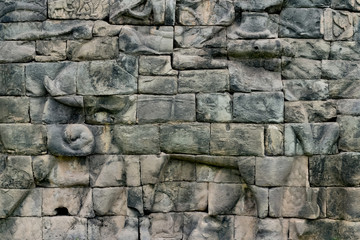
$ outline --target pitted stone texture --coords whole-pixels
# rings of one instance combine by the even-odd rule
[[[258,156],[264,156],[264,127],[258,125],[236,124],[211,124],[211,132],[210,153],[217,155],[225,155]],[[243,136],[240,138],[237,136]]]
[[[336,60],[323,60],[322,63],[322,78],[334,80],[358,80],[359,78],[360,70],[360,62],[356,61]]]
[[[285,122],[293,123],[297,122],[301,123],[312,122],[325,122],[333,120],[337,117],[337,106],[335,102],[331,101],[296,101],[294,102],[285,102]]]
[[[283,4],[284,0],[273,0],[263,1],[261,0],[249,1],[235,0],[234,2],[236,7],[238,7],[242,10],[247,11],[252,11],[256,12],[265,11],[271,12],[280,11]]]
[[[0,87],[1,85],[0,91],[0,95],[3,96],[11,95],[14,96],[25,95],[25,69],[24,65],[12,64],[1,64],[0,67]]]
[[[291,46],[289,50],[292,55],[293,53],[293,57],[300,58],[315,59],[313,60],[328,59],[331,49],[330,51],[330,42],[325,41],[320,39],[297,39],[289,38],[287,39],[282,39],[283,42],[287,42]],[[331,44],[335,44],[337,42],[332,42]]]
[[[0,220],[0,238],[6,240],[25,240],[38,239],[42,239],[42,219],[37,217],[22,218],[18,217],[13,217],[9,218]]]
[[[25,62],[31,62],[34,58],[36,54],[35,51],[35,42],[12,41],[11,41],[0,41],[0,49],[2,49],[2,53],[0,56],[0,63]]]
[[[114,217],[102,217],[88,220],[88,240],[108,239],[131,240],[139,240],[138,225],[138,219],[129,217],[119,216]]]
[[[145,95],[139,95],[138,99],[137,108],[137,121],[140,123],[154,123],[158,122],[179,121],[195,121],[195,94],[181,94],[173,96],[167,96]]]
[[[206,47],[217,48],[222,48],[226,47],[226,31],[224,27],[216,26],[175,26],[175,46],[183,48],[202,48]]]
[[[227,93],[212,93],[207,94],[205,93],[201,93],[196,95],[197,109],[197,120],[207,122],[226,122],[231,121],[232,117],[232,103],[231,96]]]
[[[158,94],[169,95],[176,94],[177,92],[177,77],[175,76],[140,76],[138,80],[138,89],[139,93],[148,94]]]
[[[0,189],[26,189],[34,186],[34,181],[32,172],[31,157],[29,156],[12,156],[0,155],[0,164],[1,168],[0,181]]]
[[[337,141],[339,137],[339,124],[335,123],[306,123],[302,124],[285,124],[285,155],[289,156],[300,155],[332,154],[337,153]]]
[[[52,19],[102,19],[108,16],[109,6],[109,2],[100,0],[92,0],[88,1],[84,0],[78,0],[70,2],[65,0],[48,0],[48,17]]]
[[[177,213],[166,213],[168,214],[160,213],[151,213],[148,217],[144,217],[140,219],[140,240],[155,239],[168,239],[179,240],[183,239],[183,224],[184,218],[183,214]]]
[[[351,40],[353,39],[354,31],[354,18],[352,14],[352,13],[345,11],[335,11],[329,8],[325,10],[324,15],[324,39],[332,41],[337,40]]]
[[[294,58],[296,59],[288,58],[283,58],[282,61],[282,75],[283,79],[319,79],[323,76],[322,73],[322,69],[324,72],[323,66],[321,61],[302,58]]]
[[[36,21],[42,21],[46,20],[47,14],[47,0],[9,0],[2,0],[0,3],[0,22],[13,22]]]
[[[60,216],[56,217],[44,217],[42,223],[43,221],[43,239],[51,239],[56,240],[69,239],[73,239],[84,240],[88,239],[87,228],[87,220],[88,219],[84,218],[65,216]]]
[[[284,101],[283,103],[284,96],[282,92],[277,92],[273,93],[234,93],[233,112],[233,117],[235,122],[256,123],[279,123],[283,122],[283,117]]]
[[[228,54],[230,58],[234,58],[249,59],[258,58],[262,59],[282,57],[280,56],[284,55],[291,55],[291,49],[287,50],[291,46],[286,45],[278,39],[259,39],[257,40],[232,40],[228,41],[227,46]]]
[[[334,81],[329,81],[329,94],[331,98],[335,98],[335,99],[339,98],[343,99],[350,98],[360,98],[360,81],[352,80],[338,80]]]
[[[26,123],[30,121],[29,114],[29,99],[24,97],[19,98],[9,97],[0,97],[0,123]]]
[[[171,57],[169,56],[140,56],[139,61],[139,74],[142,75],[177,75],[177,71],[172,69],[171,61]]]
[[[35,61],[42,62],[58,61],[65,60],[66,58],[66,41],[62,40],[52,40],[54,41],[46,40],[38,40],[40,41],[36,41],[36,52]]]
[[[327,217],[335,219],[341,219],[352,221],[359,221],[360,217],[360,207],[357,200],[360,196],[359,188],[340,188],[336,187],[334,188],[327,188],[327,207],[326,209]]]
[[[313,100],[325,100],[327,99],[329,95],[328,90],[328,85],[327,81],[321,80],[285,80],[283,81],[284,89],[285,100],[289,101],[306,100],[306,101]]]
[[[265,151],[266,155],[273,156],[279,155],[283,155],[284,149],[283,145],[284,141],[284,127],[281,125],[268,125],[265,130]]]
[[[360,142],[359,133],[360,117],[350,116],[339,116],[337,120],[340,126],[340,134],[339,145],[339,149],[345,151],[360,151]]]

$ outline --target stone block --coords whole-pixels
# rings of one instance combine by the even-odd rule
[[[213,0],[207,0],[194,4],[185,0],[182,0],[177,3],[177,11],[178,23],[182,25],[230,25],[234,21],[235,15],[235,11],[233,1],[227,0],[220,2]]]
[[[112,25],[106,22],[107,21],[98,20],[96,21],[95,21],[93,29],[93,36],[105,37],[106,36],[118,36],[122,28],[122,26],[116,25]]]
[[[144,217],[140,219],[140,240],[153,239],[168,239],[179,240],[183,239],[183,214],[177,213],[151,213],[148,217]]]
[[[33,0],[12,0],[4,1],[4,0],[0,2],[0,9],[3,9],[0,13],[0,22],[14,22],[37,21],[42,21],[46,20],[47,16],[47,0],[31,1]]]
[[[239,183],[244,181],[238,169],[226,168],[222,168],[209,165],[201,164],[196,164],[196,180],[199,182],[206,182],[227,183]]]
[[[337,117],[337,107],[335,101],[297,101],[293,102],[285,102],[285,122],[292,123],[322,122],[327,122],[332,120]]]
[[[2,53],[0,56],[0,63],[25,62],[31,62],[34,58],[36,54],[35,51],[35,42],[13,41],[0,41],[0,49],[2,49]],[[1,24],[0,27],[1,29]]]
[[[0,64],[0,73],[1,71],[0,78],[0,95],[3,96],[11,95],[14,96],[25,95],[25,69],[24,65],[12,64]]]
[[[114,217],[102,217],[88,220],[88,240],[107,239],[136,240],[140,239],[138,231],[139,224],[137,218],[128,217],[120,216]]]
[[[141,95],[138,96],[137,117],[137,121],[140,123],[153,123],[157,122],[180,121],[195,121],[195,94],[180,94],[173,96]]]
[[[6,240],[25,240],[38,239],[42,239],[43,235],[42,234],[42,219],[37,217],[22,218],[18,217],[12,217],[5,219],[0,219],[0,238]]]
[[[283,58],[282,61],[282,75],[283,79],[313,79],[311,80],[320,79],[322,76],[322,68],[323,66],[321,61],[301,58]]]
[[[303,156],[295,157],[274,157],[256,158],[256,185],[259,186],[271,187],[278,186],[292,186],[303,187],[308,186],[308,158]]]
[[[291,51],[287,51],[283,50],[288,46],[284,46],[283,42],[278,39],[260,39],[256,40],[229,40],[227,44],[228,55],[232,59],[255,59],[253,58],[266,59],[277,58]]]
[[[337,80],[339,79],[344,80],[358,80],[359,78],[360,70],[360,62],[356,61],[336,60],[323,60],[322,63],[322,77],[326,79]]]
[[[282,39],[283,42],[290,44],[290,48],[289,50],[292,55],[293,53],[293,57],[298,58],[304,58],[318,60],[324,59],[328,59],[331,51],[330,44],[331,43],[320,39],[296,39],[290,38],[288,39]]]
[[[340,60],[359,61],[360,59],[360,49],[359,51],[357,42],[353,41],[333,41],[331,45],[331,49],[329,59],[334,60]]]
[[[19,217],[17,216],[26,217],[41,217],[42,215],[42,201],[43,197],[41,188],[34,188],[29,191],[29,192],[23,200],[14,211],[11,216]]]
[[[286,7],[305,8],[321,8],[330,7],[331,3],[332,0],[287,0],[285,1],[285,5]]]
[[[334,9],[348,10],[353,11],[359,11],[360,9],[360,5],[357,1],[345,0],[332,0],[332,1],[331,7]]]
[[[283,150],[284,136],[284,130],[283,126],[279,125],[268,125],[265,130],[265,151],[266,155],[274,156],[279,155],[283,155],[284,149]]]
[[[127,215],[128,202],[127,201],[127,189],[123,187],[113,187],[109,188],[93,188],[93,205],[96,216],[110,216],[114,215],[125,216]]]
[[[168,158],[166,154],[162,154],[158,155],[146,155],[140,156],[141,176],[141,183],[142,185],[149,184],[155,184],[159,182],[160,180],[160,175],[162,172],[162,170],[166,163]]]
[[[30,188],[34,186],[33,172],[31,160],[31,156],[12,156],[0,155],[0,165],[4,167],[1,168],[0,181],[0,189],[25,189]]]
[[[162,175],[159,180],[162,182],[187,181],[196,181],[196,164],[191,162],[177,160],[175,159],[170,159],[164,166],[162,170]]]
[[[255,217],[247,216],[235,216],[234,227],[234,235],[235,239],[244,240],[251,239],[255,239],[256,232],[257,226],[259,220]]]
[[[276,12],[281,10],[284,0],[273,0],[263,1],[261,0],[249,1],[235,0],[234,2],[235,6],[240,8],[241,10],[246,11],[260,12],[263,11]]]
[[[314,219],[325,216],[325,208],[326,194],[324,189],[303,187],[283,187],[281,188],[273,188],[269,190],[269,215],[272,217],[297,217],[310,219]]]
[[[253,156],[264,156],[264,128],[260,126],[244,124],[211,124],[211,130],[210,153],[217,155],[230,155]]]
[[[69,2],[65,0],[48,0],[48,17],[52,19],[102,19],[106,18],[109,14],[109,1],[95,0],[90,1],[82,0],[73,2]]]
[[[329,96],[328,89],[328,85],[327,81],[321,80],[285,80],[284,82],[283,80],[284,90],[284,94],[285,100],[289,101],[306,100],[306,101],[313,100],[326,100]]]
[[[270,15],[267,13],[243,12],[241,15],[241,20],[235,21],[234,24],[227,28],[227,37],[230,39],[249,39],[270,38],[278,38],[278,31],[279,15]]]
[[[150,94],[158,94],[169,95],[176,94],[177,92],[177,77],[175,76],[140,76],[138,80],[138,89],[139,93]]]
[[[268,212],[269,200],[268,202],[269,197],[269,193],[268,188],[263,188],[255,186],[250,186],[250,188],[255,199],[257,211],[257,216],[260,218],[264,218],[268,216]]]
[[[360,117],[354,116],[339,116],[337,120],[339,124],[340,128],[340,130],[339,149],[345,151],[360,151],[360,140],[359,129],[358,127],[360,123]]]
[[[30,121],[29,114],[29,98],[21,97],[22,98],[8,97],[0,97],[0,106],[2,106],[0,109],[0,122],[3,123],[26,123]]]
[[[58,61],[65,60],[66,58],[66,41],[62,40],[52,40],[54,41],[46,40],[38,40],[40,41],[36,41],[36,52],[35,61],[42,62]]]
[[[0,147],[0,152],[6,153],[31,155],[34,154],[42,154],[46,152],[46,133],[45,126],[40,125],[20,124],[0,124],[0,140],[1,138]]]
[[[283,88],[281,80],[281,60],[277,59],[250,59],[252,60],[229,61],[230,85],[231,91],[240,92],[263,91],[279,91]]]
[[[26,197],[30,191],[31,190],[25,189],[0,189],[0,201],[2,208],[1,206],[0,213],[0,219],[9,217],[19,206],[23,201]]]
[[[226,30],[224,27],[216,26],[175,26],[175,46],[183,48],[202,48],[206,47],[213,48],[226,48]]]
[[[329,41],[342,40],[352,40],[354,35],[354,19],[352,13],[345,11],[335,11],[329,8],[325,10],[324,15],[324,39]]]
[[[305,155],[330,154],[334,154],[338,151],[337,147],[337,143],[339,136],[339,124],[335,123],[300,123],[296,124],[285,124],[285,155],[289,156],[300,155]]]
[[[172,69],[171,61],[171,57],[169,56],[140,56],[139,59],[139,74],[142,75],[177,75],[178,73],[177,71]]]
[[[359,188],[341,188],[335,187],[333,188],[327,188],[327,207],[326,209],[327,217],[334,219],[338,219],[352,221],[359,221],[360,217],[360,207],[358,201],[360,194]]]
[[[235,122],[260,123],[279,123],[283,122],[284,96],[282,92],[276,92],[272,93],[235,93],[233,103],[233,119]]]
[[[323,10],[314,8],[286,8],[280,12],[280,20],[279,35],[280,37],[301,38],[322,38],[323,35],[321,29],[323,14]]]
[[[119,37],[119,47],[120,51],[127,53],[136,54],[171,54],[173,51],[173,27],[167,26],[154,27],[152,26],[123,26],[120,32]]]
[[[338,80],[334,81],[330,81],[328,82],[329,86],[329,94],[331,98],[340,98],[344,99],[349,98],[360,98],[360,81],[352,80]]]
[[[337,101],[337,109],[339,114],[346,115],[352,115],[359,116],[360,114],[360,100],[358,99],[347,99],[345,100],[341,100]]]
[[[196,95],[197,111],[197,120],[203,122],[226,122],[231,121],[232,117],[232,101],[231,96],[227,93],[200,93]]]
[[[55,240],[68,239],[73,239],[84,240],[88,239],[87,226],[87,220],[88,219],[84,218],[65,216],[60,216],[56,217],[43,217],[43,227],[42,231],[43,233],[43,239],[51,239]]]
[[[205,154],[209,153],[210,131],[210,124],[202,123],[185,123],[183,124],[164,125],[160,126],[160,146],[161,150],[167,153],[176,153],[199,154]]]

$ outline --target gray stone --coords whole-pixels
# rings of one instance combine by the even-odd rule
[[[327,207],[326,209],[327,217],[335,219],[342,219],[352,221],[359,221],[360,217],[360,207],[357,200],[360,196],[360,192],[358,188],[341,188],[336,187],[332,188],[327,188]]]
[[[96,36],[104,37],[107,36],[118,36],[123,26],[115,25],[108,24],[106,21],[98,20],[96,21],[95,21],[93,29],[93,35]]]
[[[338,40],[352,40],[354,35],[354,19],[352,13],[344,11],[335,11],[329,8],[327,8],[324,13],[324,39],[327,40],[333,41]]]
[[[327,99],[329,94],[328,91],[328,85],[327,81],[321,80],[285,80],[284,82],[283,80],[284,90],[284,94],[285,100],[290,101],[305,100],[309,101],[310,100],[325,100]]]
[[[233,110],[233,120],[236,122],[262,123],[279,123],[284,121],[283,117],[284,101],[283,103],[284,96],[282,92],[277,92],[273,93],[234,93]]]
[[[163,182],[185,181],[196,181],[196,165],[195,163],[174,159],[170,159],[164,166],[161,171],[162,176],[161,176],[159,180]]]
[[[180,93],[193,92],[221,92],[225,91],[229,89],[229,74],[227,70],[191,70],[187,71],[180,71],[179,75],[178,86],[178,90]]]
[[[227,51],[222,48],[207,48],[199,49],[193,48],[187,49],[183,49],[175,49],[173,53],[173,67],[180,70],[189,69],[189,70],[196,69],[212,69],[227,68]]]
[[[121,216],[126,216],[128,208],[127,203],[128,205],[127,198],[127,189],[123,187],[112,187],[110,188],[93,188],[93,203],[94,211],[97,216],[106,216],[106,215],[110,216],[114,215]]]
[[[35,55],[35,42],[12,41],[0,41],[0,49],[2,49],[2,53],[0,56],[0,63],[22,62],[30,62],[34,59]],[[0,28],[1,30],[1,25]]]
[[[279,125],[269,125],[266,127],[265,136],[265,151],[266,155],[274,156],[277,155],[283,155],[284,150],[283,146],[284,140],[284,130],[283,126]]]
[[[360,137],[359,133],[360,117],[350,116],[339,116],[337,120],[340,126],[340,134],[339,145],[339,149],[345,151],[360,151]]]
[[[263,188],[255,186],[250,186],[250,188],[255,199],[257,211],[257,216],[261,218],[264,218],[268,216],[269,209],[269,193],[268,188]]]
[[[330,154],[334,154],[337,153],[337,143],[339,136],[339,125],[336,123],[301,123],[297,124],[285,124],[285,155],[289,156],[300,155]]]
[[[260,156],[264,155],[264,128],[259,125],[235,124],[211,124],[211,132],[210,153],[217,155],[231,155],[254,156]],[[237,136],[243,136],[240,138]]]
[[[57,217],[44,217],[42,223],[43,221],[43,239],[51,239],[55,240],[70,239],[86,240],[88,236],[87,231],[87,219],[85,218],[74,217],[64,216],[59,216]]]
[[[334,9],[340,9],[354,11],[359,11],[360,9],[360,3],[358,1],[344,0],[332,0],[332,5],[330,6]]]
[[[1,64],[0,67],[0,95],[6,95],[4,96],[11,95],[13,96],[18,95],[25,95],[25,69],[24,65],[10,64]]]
[[[159,154],[159,130],[158,126],[154,125],[145,125],[125,126],[117,125],[113,127],[112,141],[118,149],[116,152],[126,154]]]
[[[278,39],[261,39],[257,40],[232,40],[228,41],[227,48],[229,57],[232,58],[250,59],[255,58],[261,58],[261,59],[282,57],[281,56],[285,53],[284,49],[286,46]]]
[[[331,3],[332,0],[287,0],[285,1],[285,5],[286,7],[305,8],[321,8],[330,7]]]
[[[235,11],[233,1],[227,0],[219,2],[214,0],[208,0],[200,2],[193,3],[185,0],[181,0],[177,3],[178,15],[178,22],[182,25],[230,25],[234,21],[235,15]]]
[[[52,19],[102,19],[108,16],[109,8],[109,1],[93,0],[91,1],[81,0],[74,2],[69,2],[65,0],[48,0],[48,17]]]
[[[0,97],[0,106],[2,106],[0,109],[0,122],[3,123],[25,123],[30,121],[29,116],[29,98],[21,97],[22,98],[6,97]]]
[[[164,154],[159,154],[161,155],[146,155],[140,156],[141,176],[141,181],[142,185],[149,184],[153,184],[157,183],[160,179],[160,175],[162,172],[162,170],[167,161],[168,157]]]
[[[292,123],[322,122],[327,122],[332,120],[337,117],[337,110],[336,103],[332,101],[296,101],[294,102],[285,102],[285,122]]]
[[[337,101],[337,109],[339,114],[346,115],[352,115],[359,116],[360,114],[360,100],[356,99],[348,99],[346,100],[341,100]]]
[[[273,218],[258,219],[254,217],[242,216],[235,216],[235,239],[248,240],[246,239],[267,240],[273,239],[282,240],[288,240],[288,220],[284,219],[271,219]]]
[[[288,39],[282,39],[282,43],[286,42],[286,43],[290,44],[290,51],[296,59],[297,58],[305,58],[317,60],[318,59],[327,59],[329,58],[330,48],[330,42],[325,41],[320,39],[294,39],[290,38]]]
[[[138,89],[139,93],[150,94],[161,94],[165,95],[170,94],[170,95],[178,93],[177,92],[177,77],[175,76],[140,76],[138,80]]]
[[[234,235],[235,239],[244,240],[251,239],[255,239],[256,231],[258,223],[259,220],[255,217],[247,216],[235,216],[234,227]]]
[[[128,124],[135,123],[136,119],[136,108],[137,96],[135,95],[124,96],[118,95],[111,96],[103,96],[99,97],[91,96],[84,96],[84,102],[86,118],[86,122],[90,124],[97,124],[112,123],[110,124],[119,123],[124,123]]]
[[[330,55],[329,59],[340,60],[353,60],[357,61],[360,60],[360,51],[358,47],[359,46],[357,42],[351,41],[350,42],[344,41],[334,41],[333,43],[332,41]]]
[[[308,161],[307,157],[302,156],[296,157],[284,157],[274,157],[256,158],[256,185],[259,186],[271,187],[278,186],[308,186]]]
[[[202,48],[206,47],[217,48],[222,48],[226,47],[226,29],[222,27],[218,26],[175,26],[175,46],[183,48]]]
[[[5,218],[6,218],[11,215],[22,202],[25,198],[29,192],[29,190],[25,189],[0,189],[0,201],[2,208],[1,206],[0,215],[0,219]]]
[[[232,103],[231,96],[227,93],[212,93],[207,94],[204,93],[197,94],[196,100],[197,106],[197,121],[214,122],[226,122],[231,121],[232,117]]]
[[[42,219],[37,217],[22,218],[18,217],[13,217],[9,218],[0,220],[0,238],[6,240],[23,240],[42,239]]]
[[[15,154],[23,154],[27,155],[36,154],[42,154],[46,152],[46,133],[45,126],[40,125],[20,124],[0,124],[0,152],[10,153]]]
[[[355,61],[335,60],[323,60],[322,63],[322,77],[326,79],[337,80],[339,79],[344,80],[357,80],[359,79],[360,69],[359,71],[360,62]]]
[[[120,216],[114,217],[104,217],[93,219],[88,220],[88,240],[107,239],[131,240],[139,240],[138,225],[138,219],[136,218]]]
[[[31,0],[6,0],[8,1],[2,0],[0,3],[0,10],[1,8],[0,17],[0,22],[12,22],[35,21],[42,21],[46,20],[47,14],[47,0],[41,0],[37,1]]]
[[[307,9],[297,8],[286,8],[280,12],[280,18],[279,37],[302,38],[322,38],[323,35],[321,31],[322,18],[323,12],[321,9],[311,8]]]
[[[33,188],[35,189],[31,189],[24,199],[18,206],[13,213],[12,216],[31,217],[41,217],[42,215],[41,209],[42,207],[42,189],[40,188]]]
[[[140,56],[139,61],[139,71],[140,75],[177,75],[177,71],[172,69],[171,62],[171,57],[169,56]]]
[[[323,66],[321,61],[307,59],[301,58],[295,58],[291,59],[287,58],[283,58],[282,61],[282,75],[283,79],[319,79],[323,76],[322,75]]]
[[[143,216],[144,214],[144,209],[143,194],[143,190],[142,186],[140,187],[132,187],[127,189],[127,195],[128,211],[128,215],[131,216]]]
[[[35,156],[32,158],[33,170],[35,182],[37,186],[48,187],[70,187],[85,186],[89,186],[89,165],[85,158],[69,157],[57,157],[49,155],[44,155],[42,156]]]
[[[123,26],[120,32],[119,37],[119,49],[127,53],[138,54],[169,54],[173,52],[173,27],[167,26],[154,27],[150,26]]]
[[[280,11],[282,7],[284,0],[275,0],[261,1],[263,0],[247,1],[237,0],[235,1],[234,2],[236,7],[239,7],[241,10],[246,11],[252,11],[256,12],[267,11],[271,12]]]
[[[183,214],[177,213],[166,213],[168,214],[160,213],[151,213],[148,217],[140,218],[140,240],[155,239],[166,239],[179,240],[183,239]]]
[[[200,154],[205,154],[209,153],[210,131],[210,124],[202,123],[191,123],[187,124],[183,124],[165,125],[160,126],[160,146],[162,151],[169,153],[177,153]]]
[[[335,81],[329,81],[329,94],[331,98],[360,98],[360,81],[352,80],[337,80]]]
[[[253,60],[229,61],[230,85],[230,90],[237,92],[265,91],[277,91],[282,90],[281,73],[281,61],[278,59],[251,59]]]
[[[138,99],[137,110],[137,122],[142,123],[169,122],[167,121],[194,121],[196,116],[195,113],[195,94],[181,94],[173,96],[167,96],[145,95],[139,95]]]
[[[277,38],[278,34],[278,29],[279,15],[270,15],[267,13],[243,12],[241,15],[241,20],[234,23],[234,24],[227,28],[227,37],[230,39],[239,39],[243,38],[247,39],[260,38]]]
[[[31,160],[31,156],[10,156],[0,155],[1,174],[0,175],[0,189],[26,189],[34,186],[34,182],[32,170]]]
[[[36,52],[35,61],[41,62],[58,61],[65,60],[66,58],[66,41],[62,40],[55,40],[51,41],[39,40],[40,41],[36,41]]]

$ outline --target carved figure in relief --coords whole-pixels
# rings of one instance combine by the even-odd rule
[[[102,9],[98,9],[102,7],[99,0],[64,0],[60,1],[56,1],[53,8],[54,10],[54,15],[57,17],[61,17],[65,15],[67,15],[71,17],[80,16],[86,16],[95,17],[98,15],[97,12]]]

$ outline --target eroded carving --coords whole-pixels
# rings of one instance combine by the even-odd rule
[[[334,11],[330,9],[327,9],[324,14],[325,16],[325,30],[324,39],[327,40],[348,40],[352,38],[354,34],[353,15],[349,12],[343,11]]]
[[[104,18],[108,15],[108,11],[109,5],[108,1],[96,0],[49,0],[49,17],[56,19],[75,19],[73,18],[81,19],[100,19]]]

